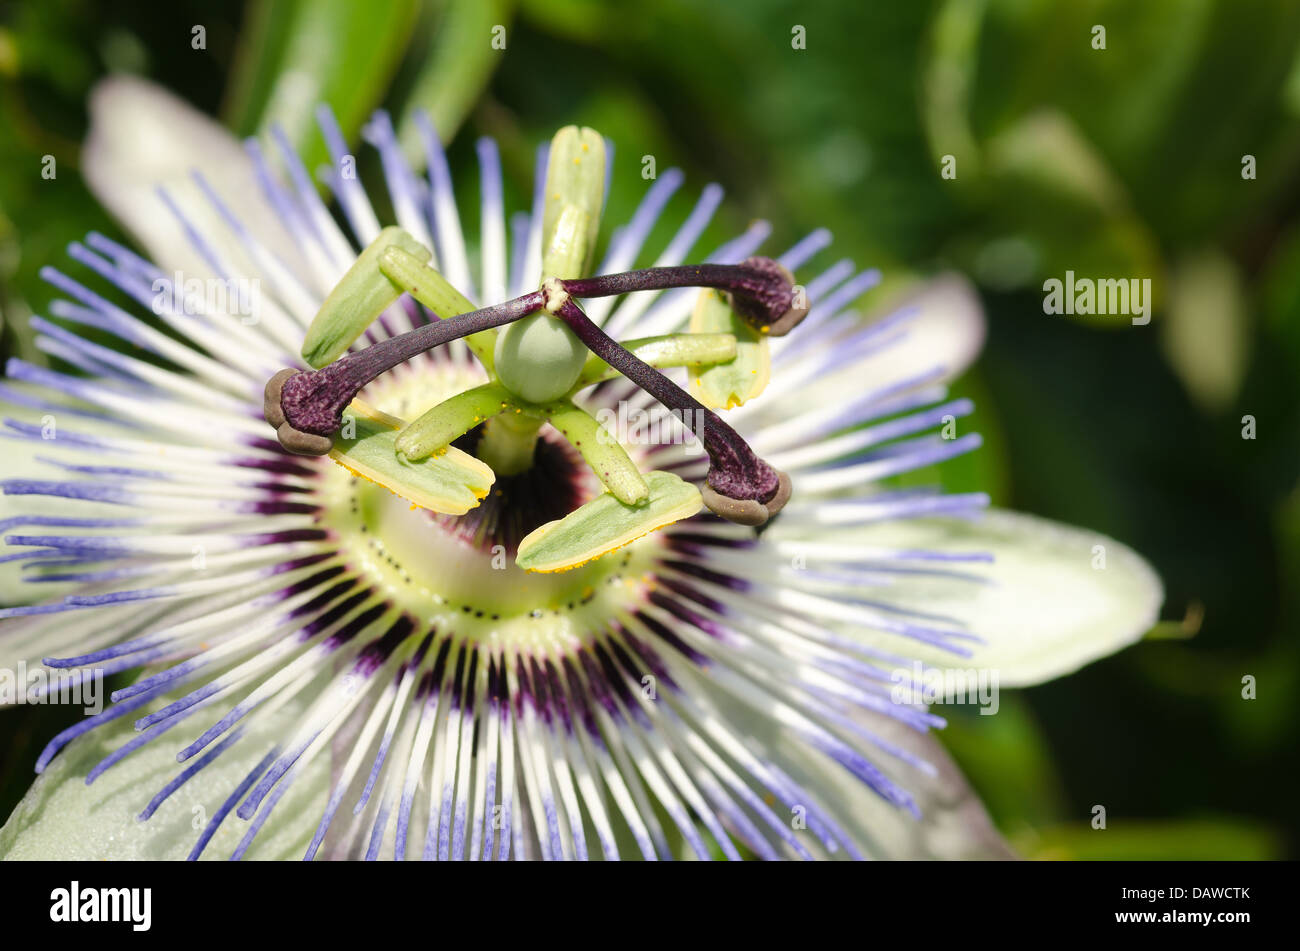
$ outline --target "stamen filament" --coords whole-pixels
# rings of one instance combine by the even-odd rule
[[[475,306],[466,298],[438,271],[397,245],[386,249],[379,259],[379,269],[389,280],[442,319],[473,312]],[[495,330],[489,329],[469,336],[466,343],[488,372],[492,373],[494,366]]]
[[[301,353],[306,363],[313,368],[320,368],[339,358],[385,310],[398,300],[402,291],[382,270],[379,260],[389,249],[396,248],[417,267],[422,268],[431,255],[429,251],[399,227],[384,228],[361,253],[321,306],[308,329],[301,348]]]
[[[649,490],[643,477],[619,441],[601,426],[600,422],[585,411],[567,400],[562,403],[544,408],[550,422],[575,448],[607,489],[624,504],[636,505],[648,498]]]

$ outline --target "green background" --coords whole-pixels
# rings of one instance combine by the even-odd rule
[[[307,112],[281,93],[288,74],[333,106],[350,139],[374,107],[433,112],[468,209],[477,183],[472,139],[486,133],[499,139],[515,208],[529,192],[534,145],[568,122],[594,125],[617,144],[609,220],[625,220],[643,190],[642,155],[685,170],[689,180],[664,219],[678,222],[707,180],[724,184],[729,197],[701,246],[715,246],[757,216],[772,220],[776,248],[823,224],[836,233],[835,252],[887,272],[881,301],[907,277],[958,268],[978,284],[990,322],[985,356],[956,388],[976,398],[985,449],[943,469],[945,484],[991,491],[995,503],[1090,527],[1125,541],[1149,558],[1167,585],[1164,633],[1059,682],[1003,696],[997,717],[954,711],[944,738],[1013,845],[1028,857],[1125,858],[1294,857],[1300,533],[1300,5],[1280,0],[964,0],[881,2],[618,3],[588,0],[193,3],[119,4],[47,0],[0,5],[0,288],[5,352],[34,358],[22,322],[54,296],[35,273],[91,228],[120,237],[75,174],[89,87],[111,71],[145,74],[247,135],[280,120],[316,167],[325,153]],[[1071,269],[1081,276],[1150,278],[1156,306],[1152,323],[1044,315],[1042,282]],[[6,815],[27,786],[37,750],[70,716],[59,708],[21,708],[0,716],[0,815]],[[43,155],[57,158],[57,182],[39,179]],[[1090,829],[1093,804],[1107,807],[1106,831]],[[1244,675],[1257,678],[1257,700],[1241,698]],[[1244,415],[1255,417],[1258,438],[1242,439]],[[193,26],[205,26],[206,49],[192,49]],[[940,176],[943,155],[955,158],[956,179]],[[363,180],[377,172],[371,152],[360,160]],[[505,26],[505,50],[491,47],[494,26]],[[1256,178],[1242,178],[1245,155],[1254,156]],[[793,49],[794,27],[804,27],[806,49]],[[1094,26],[1105,27],[1105,49],[1094,48]]]

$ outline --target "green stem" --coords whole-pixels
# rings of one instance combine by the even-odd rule
[[[526,415],[517,409],[493,417],[484,423],[482,435],[476,451],[479,459],[487,464],[500,476],[514,475],[525,471],[532,466],[539,431],[545,420],[531,415]]]

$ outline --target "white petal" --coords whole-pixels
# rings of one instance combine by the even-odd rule
[[[174,792],[146,822],[135,818],[156,792],[186,767],[176,762],[176,753],[192,740],[196,731],[184,724],[125,757],[87,787],[83,776],[108,752],[136,736],[129,715],[82,738],[63,751],[33,785],[0,832],[0,855],[18,860],[184,860],[208,820],[275,741],[287,735],[307,707],[290,702]],[[252,845],[249,858],[274,859],[301,858],[323,811],[328,787],[327,759],[319,756],[291,786]],[[230,813],[203,853],[203,858],[228,859],[250,824]]]
[[[181,225],[159,197],[156,188],[164,187],[199,231],[235,269],[242,262],[237,243],[193,181],[191,171],[198,169],[250,232],[300,275],[306,271],[293,241],[267,203],[256,180],[253,165],[240,142],[222,126],[161,87],[135,77],[115,76],[98,83],[90,98],[91,129],[83,150],[84,175],[91,191],[148,252],[148,256],[168,275],[177,270],[204,277],[213,271],[187,239]]]
[[[1017,857],[994,826],[981,801],[934,733],[920,733],[887,717],[863,714],[860,718],[882,739],[900,747],[934,767],[932,775],[882,755],[872,758],[914,798],[922,816],[919,820],[886,802],[854,779],[841,774],[835,783],[824,788],[824,794],[831,803],[834,795],[842,798],[834,813],[847,819],[860,841],[868,842],[872,855],[888,859],[965,860],[1013,859]]]
[[[912,797],[920,812],[920,819],[884,800],[855,777],[810,749],[804,742],[738,709],[733,709],[733,722],[744,723],[764,750],[771,750],[800,786],[815,796],[836,822],[841,823],[865,858],[903,860],[972,860],[1011,859],[1016,857],[991,821],[979,799],[934,733],[921,733],[888,716],[862,711],[854,716],[862,726],[883,741],[900,748],[932,767],[929,772],[878,751],[871,751],[870,760]]]
[[[899,383],[923,376],[926,386],[959,378],[980,353],[987,335],[981,300],[974,286],[960,273],[949,272],[915,283],[899,295],[883,299],[869,296],[854,308],[829,305],[836,315],[820,314],[814,301],[806,337],[803,326],[787,337],[773,341],[774,377],[764,397],[746,404],[734,414],[739,419],[753,406],[785,402],[772,397],[797,392],[802,405],[822,403],[858,393],[866,380],[880,384]],[[833,322],[824,325],[822,316]]]
[[[14,517],[31,516],[122,517],[126,514],[120,506],[82,500],[70,506],[68,499],[33,495],[8,495],[0,491],[0,524]],[[0,427],[0,456],[4,458],[3,479],[62,480],[68,477],[67,472],[41,459],[50,457],[49,444],[4,435]],[[24,581],[23,560],[0,562],[0,607],[29,603],[63,596],[79,586],[77,582],[32,584]],[[64,416],[6,402],[0,408],[0,418],[12,418],[41,427],[51,418],[57,428]],[[11,534],[45,534],[41,528],[30,532],[27,524],[0,529],[0,556],[16,554],[24,550],[5,545],[2,538]],[[49,392],[20,381],[4,380],[5,387],[39,398],[49,398]],[[0,644],[0,660],[7,659],[11,653],[8,644]],[[49,431],[52,438],[58,438],[56,428]]]
[[[978,355],[986,336],[982,305],[973,286],[962,275],[951,273],[926,281],[857,324],[849,336],[863,338],[846,350],[842,328],[836,337],[808,346],[798,346],[797,331],[785,339],[793,349],[784,362],[775,347],[772,381],[762,395],[725,415],[728,422],[747,435],[789,422],[794,411],[839,405],[871,388],[884,388],[916,381],[906,389],[935,385],[958,378]],[[819,325],[810,331],[814,334],[823,330]],[[874,332],[865,329],[879,323]]]
[[[986,334],[982,303],[974,286],[961,273],[949,272],[929,280],[904,296],[891,310],[915,309],[917,314],[906,322],[906,337],[886,352],[884,359],[888,361],[891,378],[900,379],[924,372],[937,365],[944,368],[943,380],[956,379],[968,368],[982,349]]]
[[[926,661],[955,669],[981,668],[997,672],[999,686],[1027,686],[1062,676],[1139,640],[1156,621],[1164,595],[1161,580],[1143,558],[1128,547],[1101,534],[1018,513],[993,510],[977,521],[939,520],[895,523],[854,532],[854,539],[865,544],[895,544],[911,548],[989,552],[995,557],[992,566],[979,566],[971,572],[987,578],[986,583],[946,579],[906,581],[885,590],[886,600],[929,613],[960,618],[987,643],[973,646],[973,655],[967,660],[921,646],[908,652]],[[889,645],[897,651],[900,643],[894,638]]]

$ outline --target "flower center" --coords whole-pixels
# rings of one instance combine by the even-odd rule
[[[785,335],[808,315],[806,297],[785,265],[757,256],[735,264],[708,263],[650,268],[590,276],[605,188],[605,141],[593,130],[567,126],[556,134],[549,154],[541,230],[540,289],[478,309],[431,264],[432,252],[399,228],[384,229],[365,249],[330,293],[308,328],[301,352],[311,371],[281,370],[265,386],[264,415],[285,448],[301,455],[330,455],[351,472],[391,489],[420,507],[454,517],[482,508],[452,534],[480,544],[491,541],[529,571],[570,571],[705,508],[742,526],[762,526],[785,506],[793,490],[789,478],[756,455],[747,442],[709,407],[658,371],[669,366],[701,368],[733,364],[724,381],[700,391],[712,405],[736,406],[765,386],[770,364],[766,337]],[[642,473],[624,446],[576,401],[581,391],[605,378],[606,371],[628,379],[679,419],[693,420],[709,459],[707,475],[697,488],[670,471]],[[580,300],[696,286],[708,311],[698,322],[722,321],[688,333],[619,343],[586,316]],[[464,338],[488,377],[483,384],[452,389],[411,422],[359,398],[383,375],[441,363],[442,345]],[[425,307],[433,320],[352,353],[347,350],[403,293]],[[538,436],[549,422],[606,490],[584,499],[566,456],[539,448]],[[569,512],[558,506],[566,500],[580,500]],[[542,457],[556,465],[535,472]]]
[[[494,381],[433,407],[397,436],[393,466],[441,453],[472,428],[489,423],[477,454],[507,475],[527,470],[539,425],[526,420],[550,421],[568,435],[557,416],[582,429],[588,429],[572,399],[587,384],[585,348],[598,363],[623,375],[669,410],[702,420],[702,441],[711,461],[702,500],[715,514],[744,525],[761,526],[784,506],[792,491],[789,479],[755,455],[744,439],[712,411],[590,321],[576,299],[689,286],[726,290],[740,328],[763,337],[788,332],[808,311],[787,269],[767,258],[752,258],[739,265],[700,265],[649,269],[583,279],[547,278],[539,290],[507,302],[443,318],[308,372],[280,371],[266,384],[265,415],[287,450],[306,455],[330,453],[348,407],[371,381],[458,338],[491,334],[501,327],[491,362],[480,356]],[[346,347],[402,289],[432,308],[423,294],[442,277],[383,236],[367,249],[316,317],[308,336],[332,340],[329,354],[341,339]],[[581,453],[614,496],[628,506],[650,502],[650,491],[625,454],[606,440],[591,438]],[[508,426],[493,417],[519,415],[519,422]],[[375,284],[387,286],[383,293],[371,291]]]
[[[350,561],[399,608],[435,628],[452,631],[473,642],[555,654],[575,650],[585,632],[602,629],[612,619],[642,602],[653,583],[653,568],[660,541],[652,534],[610,555],[564,573],[533,573],[516,566],[513,553],[520,537],[539,525],[600,492],[599,483],[554,432],[543,432],[536,463],[524,476],[500,480],[484,503],[463,517],[442,516],[413,506],[403,498],[332,463],[323,463],[321,493],[324,516]],[[477,374],[439,360],[438,365],[384,378],[368,387],[363,398],[387,413],[414,414],[477,382]]]

